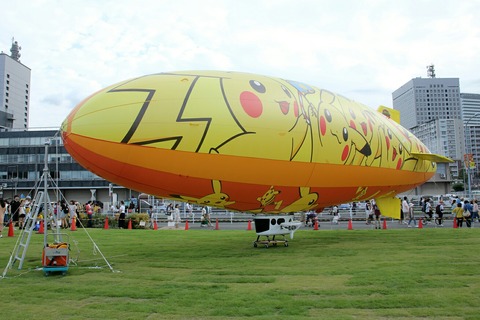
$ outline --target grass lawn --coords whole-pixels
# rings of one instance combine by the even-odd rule
[[[253,248],[252,242],[256,237],[254,231],[212,230],[149,230],[87,229],[115,271],[110,270],[84,231],[67,232],[70,236],[71,258],[79,259],[76,264],[71,263],[66,276],[56,275],[44,276],[40,269],[43,235],[33,234],[23,270],[10,269],[0,283],[2,297],[0,317],[5,319],[243,319],[404,319],[426,318],[445,319],[479,319],[480,275],[480,260],[479,249],[480,229],[449,229],[352,230],[326,231],[299,230],[288,247]],[[19,232],[13,237],[0,239],[0,268],[5,268]]]

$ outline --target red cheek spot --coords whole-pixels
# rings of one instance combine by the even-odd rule
[[[356,130],[356,126],[354,121],[352,120],[350,120],[350,127]]]
[[[294,114],[297,119],[299,115],[299,107],[297,101],[295,101],[294,104]]]
[[[349,152],[349,147],[348,145],[344,147],[342,154],[342,161],[345,161],[347,159]]]
[[[390,139],[387,137],[385,137],[386,139],[387,150],[391,149],[390,148]]]
[[[245,91],[240,94],[240,103],[246,114],[253,118],[257,118],[262,114],[263,110],[263,106],[259,98],[254,94],[251,92]]]
[[[368,130],[367,125],[365,122],[362,122],[361,125],[364,135],[366,136],[368,132],[366,131]]]
[[[322,115],[320,118],[320,126],[321,134],[323,137],[326,133],[327,128],[326,127],[326,121],[324,117]]]
[[[399,159],[397,163],[396,169],[398,170],[401,169],[402,165],[402,159]]]

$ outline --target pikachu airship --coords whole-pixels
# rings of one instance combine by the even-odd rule
[[[258,214],[286,214],[294,212],[316,210],[338,203],[375,199],[383,215],[397,217],[401,206],[395,195],[421,185],[435,174],[437,162],[450,162],[450,159],[430,153],[426,146],[391,117],[388,107],[379,112],[335,93],[296,81],[248,73],[213,71],[182,71],[147,75],[117,83],[95,93],[78,104],[63,122],[61,128],[64,146],[74,159],[85,168],[111,182],[145,193],[192,203]]]

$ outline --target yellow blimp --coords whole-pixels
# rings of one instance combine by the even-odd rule
[[[334,204],[375,199],[384,215],[397,217],[400,209],[395,195],[418,186],[432,177],[436,170],[436,162],[452,160],[431,153],[421,141],[395,121],[388,108],[382,108],[380,112],[329,91],[295,81],[247,73],[214,71],[183,71],[148,75],[120,82],[95,93],[78,104],[64,121],[61,128],[65,148],[82,166],[109,181],[148,194],[232,210],[256,213],[280,214],[321,209]]]

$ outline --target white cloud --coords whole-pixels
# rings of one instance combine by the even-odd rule
[[[211,69],[245,71],[293,79],[332,90],[375,108],[380,104],[391,105],[391,92],[412,78],[426,75],[426,64],[435,63],[438,77],[460,77],[463,92],[480,92],[478,72],[480,61],[476,58],[480,49],[480,28],[475,15],[480,11],[480,2],[447,0],[431,1],[406,0],[394,2],[383,0],[349,1],[309,0],[289,1],[285,0],[163,1],[66,1],[55,0],[34,1],[19,0],[2,4],[2,18],[0,22],[0,50],[8,52],[12,35],[23,46],[21,62],[32,69],[30,126],[58,126],[68,113],[80,100],[99,89],[125,79],[145,74],[177,70]]]

